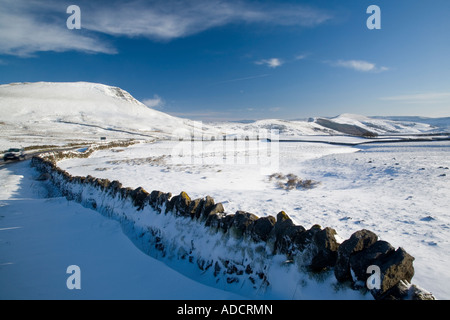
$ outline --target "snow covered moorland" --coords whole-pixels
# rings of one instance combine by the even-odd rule
[[[448,238],[450,223],[448,210],[448,162],[450,142],[418,142],[390,144],[373,144],[355,147],[305,143],[279,143],[279,170],[271,174],[261,174],[261,167],[254,165],[220,163],[224,154],[212,151],[220,142],[192,142],[210,146],[197,149],[205,151],[195,159],[203,159],[203,163],[181,164],[166,156],[179,142],[171,141],[145,144],[96,152],[88,159],[69,159],[58,162],[59,166],[74,176],[87,175],[121,181],[124,186],[133,188],[142,187],[146,190],[159,190],[176,195],[185,190],[192,199],[209,195],[223,204],[226,213],[233,213],[239,210],[247,211],[259,216],[274,216],[283,209],[295,223],[308,229],[317,224],[334,228],[343,242],[360,229],[369,229],[396,247],[402,247],[415,258],[414,264],[415,272],[413,282],[441,298],[449,297],[445,279],[450,279],[447,270],[449,246]],[[288,175],[294,178],[313,181],[311,187],[288,187]],[[312,299],[326,297],[325,291],[313,292],[303,287],[294,298],[300,298],[307,291]]]
[[[396,248],[403,247],[414,259],[414,276],[411,282],[429,291],[438,299],[450,299],[448,264],[450,260],[449,166],[450,146],[447,135],[427,136],[446,132],[449,121],[417,118],[397,120],[346,115],[321,121],[318,117],[305,121],[263,120],[250,123],[219,123],[212,125],[201,125],[148,109],[121,89],[97,84],[80,83],[72,84],[38,83],[0,86],[0,103],[3,149],[15,146],[52,145],[60,146],[75,142],[91,143],[103,135],[112,140],[132,138],[141,142],[127,147],[121,146],[96,151],[83,158],[86,147],[75,151],[80,157],[58,159],[57,166],[72,176],[91,177],[120,181],[123,187],[157,190],[180,196],[184,190],[191,200],[211,196],[229,215],[241,210],[262,217],[276,216],[283,210],[294,223],[308,230],[317,224],[337,230],[336,240],[341,243],[358,230],[369,229]],[[39,173],[27,162],[0,164],[0,277],[2,298],[75,298],[212,299],[245,298],[278,299],[372,299],[369,293],[338,284],[331,269],[319,276],[297,270],[291,262],[279,255],[255,262],[270,279],[270,286],[265,285],[264,278],[237,282],[231,276],[215,277],[206,266],[208,259],[191,262],[183,252],[190,246],[189,239],[205,239],[205,233],[195,223],[168,215],[156,215],[149,209],[142,213],[115,198],[110,199],[98,194],[96,189],[71,187],[71,194],[83,195],[84,208],[71,198],[66,199],[50,180],[38,181]],[[211,239],[192,249],[213,261],[230,256],[236,258],[243,252],[261,257],[262,248],[212,234]],[[164,241],[166,256],[152,250],[144,254],[147,235],[135,232],[149,226],[165,231]],[[66,268],[74,263],[82,270],[82,290],[68,290]],[[262,135],[272,128],[281,133],[269,142]],[[364,133],[370,131],[370,138],[350,135],[339,130]],[[222,266],[229,265],[233,275],[239,275],[229,262],[222,261]],[[117,217],[122,215],[134,223],[132,227]],[[187,133],[183,140],[179,139],[181,132]]]

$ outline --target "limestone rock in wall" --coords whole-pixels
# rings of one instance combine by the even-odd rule
[[[371,245],[377,241],[378,237],[376,234],[368,230],[363,229],[356,232],[352,234],[350,238],[341,243],[338,250],[337,255],[337,259],[334,271],[336,279],[341,282],[351,280],[350,265],[349,261],[351,255],[363,250]]]

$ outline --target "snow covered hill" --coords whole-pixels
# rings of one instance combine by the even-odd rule
[[[395,121],[396,123],[419,124],[425,124],[431,126],[435,128],[434,130],[438,132],[450,132],[450,117],[433,118],[414,116],[392,116],[388,117],[384,116],[373,116],[372,119],[376,119],[387,120]]]
[[[334,124],[335,129],[339,130],[339,125],[347,125],[359,130],[370,132],[378,135],[405,134],[417,134],[437,132],[442,131],[440,127],[430,123],[413,121],[414,120],[392,120],[387,117],[383,118],[366,117],[366,116],[351,114],[342,114],[334,118],[326,119],[329,124]],[[314,121],[324,125],[323,118],[318,118]],[[345,129],[340,131],[345,133]],[[328,127],[334,127],[329,125],[328,125]]]
[[[229,132],[238,136],[245,136],[252,132],[257,132],[263,130],[278,130],[281,139],[291,139],[312,140],[315,135],[319,140],[330,141],[336,139],[329,136],[341,136],[343,135],[357,137],[393,136],[404,135],[416,135],[427,134],[448,133],[450,128],[450,118],[392,117],[369,117],[361,115],[351,114],[342,114],[338,116],[329,118],[321,117],[310,118],[306,120],[293,120],[267,119],[254,121],[238,122],[212,123],[213,126],[224,131]]]
[[[0,145],[0,150],[5,148],[12,144],[26,146],[36,144],[55,144],[83,140],[98,140],[102,136],[114,139],[133,138],[170,137],[175,132],[179,133],[183,131],[190,132],[193,126],[207,131],[208,127],[196,125],[191,121],[171,116],[165,113],[149,108],[134,98],[129,93],[122,89],[101,84],[83,82],[63,83],[36,82],[38,83],[13,83],[0,86],[0,107],[2,135]]]
[[[256,133],[265,130],[277,130],[282,138],[297,138],[301,136],[307,136],[316,135],[327,136],[335,134],[340,134],[340,132],[325,127],[313,121],[291,120],[292,121],[277,119],[265,119],[261,120],[244,122],[228,122],[224,123],[222,122],[212,123],[213,127],[219,128],[228,133],[234,134],[238,136],[245,136],[253,132]]]

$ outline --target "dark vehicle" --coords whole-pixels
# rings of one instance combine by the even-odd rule
[[[25,158],[24,149],[22,148],[10,148],[4,155],[4,161],[11,160],[20,160]]]

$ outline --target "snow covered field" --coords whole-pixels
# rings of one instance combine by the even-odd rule
[[[161,262],[144,254],[123,234],[119,223],[104,217],[93,210],[87,209],[54,193],[47,183],[34,180],[36,173],[30,166],[30,161],[0,167],[0,299],[166,299],[170,300],[207,299],[244,299],[241,296],[201,284],[169,268]],[[69,265],[79,265],[81,272],[81,290],[69,290],[66,285],[66,281],[70,275],[66,271]]]
[[[450,299],[450,290],[446,285],[450,279],[447,266],[450,261],[450,223],[449,176],[450,142],[407,142],[388,144],[374,144],[356,147],[336,146],[319,143],[279,143],[277,148],[266,144],[232,146],[233,142],[197,142],[161,141],[149,144],[140,144],[129,147],[95,152],[89,159],[65,159],[58,164],[73,175],[88,175],[120,181],[126,186],[134,188],[141,186],[148,191],[155,190],[177,194],[185,190],[193,199],[210,195],[218,202],[223,202],[226,212],[233,213],[237,210],[244,210],[260,216],[274,215],[283,210],[298,224],[308,228],[315,224],[334,228],[343,239],[348,239],[353,232],[365,228],[373,231],[396,247],[400,246],[415,257],[415,275],[412,282],[432,292],[439,299]],[[309,179],[316,183],[312,189],[288,189],[281,178],[289,174],[302,179]],[[272,148],[271,163],[254,164],[257,159],[267,160],[267,148]],[[247,163],[234,164],[233,160],[246,159]],[[185,152],[183,157],[176,157],[180,149]],[[282,173],[277,177],[270,178],[271,173]]]

